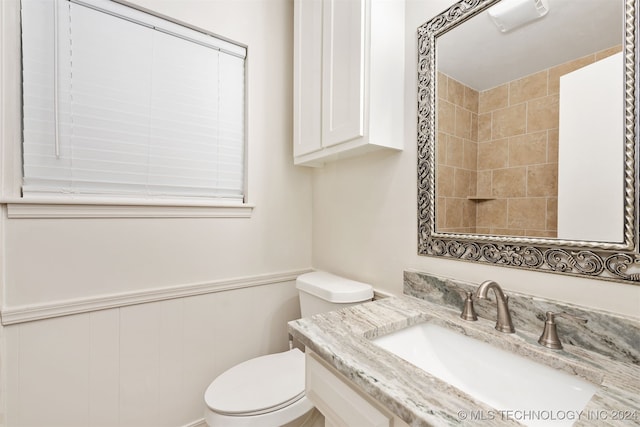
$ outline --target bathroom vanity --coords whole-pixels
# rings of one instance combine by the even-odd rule
[[[361,392],[350,380],[312,351],[307,351],[306,356],[306,395],[314,404],[317,409],[325,416],[325,426],[393,426],[397,427],[408,426],[405,422],[366,394]]]
[[[610,354],[586,349],[570,343],[576,341],[572,332],[564,329],[564,350],[551,350],[537,343],[544,323],[541,313],[520,314],[526,305],[525,296],[511,295],[516,333],[503,333],[494,329],[495,311],[487,315],[480,306],[478,321],[464,321],[460,317],[465,283],[460,289],[447,282],[448,293],[437,290],[438,280],[428,283],[405,275],[405,294],[415,294],[387,298],[349,308],[291,322],[288,327],[293,337],[305,345],[307,350],[307,394],[327,419],[327,425],[383,426],[499,425],[615,425],[640,425],[640,366],[637,359],[638,348],[624,349],[626,344],[622,343]],[[551,410],[534,413],[496,408],[489,405],[375,344],[372,340],[412,326],[426,323],[431,323],[498,348],[587,381],[595,386],[595,391],[582,410]],[[632,347],[639,330],[633,319],[624,319],[632,324],[629,337]],[[552,302],[531,299],[530,303],[548,307]],[[529,325],[526,320],[530,314],[535,321]],[[427,299],[420,298],[420,292],[430,295]],[[485,360],[488,368],[493,360]],[[432,300],[434,295],[443,302]]]

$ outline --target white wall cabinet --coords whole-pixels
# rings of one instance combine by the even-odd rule
[[[343,376],[324,362],[314,353],[307,349],[306,356],[306,395],[314,405],[325,417],[325,427],[348,427],[352,426],[365,427],[409,427],[406,423],[383,408],[361,392]]]
[[[404,134],[404,0],[295,0],[294,7],[294,164],[321,167],[325,162],[355,155],[381,148],[402,150]]]

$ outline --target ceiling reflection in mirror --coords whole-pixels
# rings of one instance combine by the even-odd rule
[[[635,150],[637,142],[635,109],[637,85],[635,25],[637,21],[634,0],[481,0],[460,2],[419,28],[419,254],[438,255],[575,274],[598,276],[617,269],[623,274],[614,273],[612,279],[631,276],[628,270],[636,261],[636,183]],[[624,257],[610,261],[611,269],[602,255],[587,249],[583,268],[572,248],[601,249]],[[513,20],[530,14],[530,22]],[[532,253],[511,254],[513,248]]]

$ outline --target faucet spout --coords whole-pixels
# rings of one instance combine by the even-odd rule
[[[508,306],[508,296],[505,295],[498,283],[491,280],[487,280],[480,285],[476,293],[476,299],[488,299],[487,296],[489,290],[493,290],[496,297],[497,307],[497,317],[495,329],[505,333],[511,333],[515,332]]]

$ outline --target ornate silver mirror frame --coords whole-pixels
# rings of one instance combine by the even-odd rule
[[[638,253],[638,215],[637,184],[638,180],[637,159],[639,122],[638,117],[638,72],[636,63],[638,14],[636,0],[625,0],[624,41],[623,45],[625,98],[624,114],[625,126],[624,239],[623,243],[612,243],[472,234],[439,233],[436,229],[435,212],[436,105],[436,38],[501,0],[462,0],[418,28],[418,119],[417,136],[418,158],[418,254],[547,272],[636,284],[640,284],[640,257]]]

